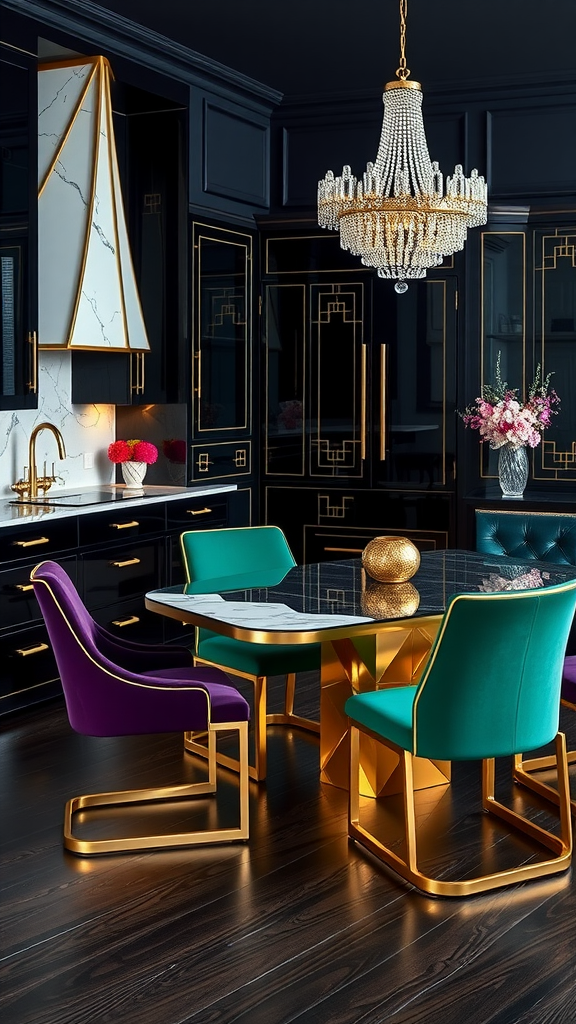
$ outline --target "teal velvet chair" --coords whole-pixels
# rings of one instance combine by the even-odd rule
[[[571,513],[477,510],[475,514],[476,524],[476,548],[479,552],[576,566],[576,514]],[[557,801],[557,791],[541,779],[534,778],[532,773],[551,768],[555,759],[551,756],[525,759],[520,753],[515,760],[514,774],[518,782],[527,786],[545,798]],[[561,704],[576,710],[575,691],[569,680],[571,660],[567,657],[561,691]],[[573,621],[567,643],[566,653],[573,658],[576,653],[576,623]],[[568,752],[568,764],[576,763],[576,749]],[[572,812],[576,817],[576,799],[572,799]]]
[[[265,645],[228,638],[205,629],[198,629],[195,663],[223,668],[225,672],[251,681],[254,686],[254,763],[249,766],[250,778],[259,781],[267,776],[267,725],[275,724],[294,726],[319,734],[319,722],[294,714],[296,672],[320,669],[320,644]],[[296,564],[283,532],[274,526],[185,531],[181,536],[181,547],[188,585],[198,592],[222,592],[263,587],[279,583]],[[276,714],[267,714],[267,676],[286,675],[284,712]],[[191,734],[185,734],[186,750],[206,756],[204,744]],[[222,753],[218,753],[218,763],[236,769],[238,762]]]
[[[433,895],[461,896],[562,871],[570,865],[572,846],[569,788],[565,736],[558,732],[560,691],[566,641],[576,604],[576,580],[549,588],[493,594],[459,595],[450,601],[419,685],[356,694],[348,699],[345,708],[349,717],[351,753],[349,835],[418,888]],[[482,807],[545,847],[547,855],[538,862],[526,861],[512,868],[454,880],[434,878],[423,873],[418,866],[413,778],[413,758],[419,755],[437,760],[482,760]],[[494,794],[495,758],[537,748],[555,740],[560,818],[560,837],[496,801]],[[406,858],[389,847],[360,821],[359,743],[361,734],[397,753],[404,792]]]

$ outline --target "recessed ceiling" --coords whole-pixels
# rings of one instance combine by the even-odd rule
[[[329,0],[328,4],[315,0],[217,0],[211,3],[194,0],[98,0],[97,6],[141,24],[289,96],[363,93],[372,90],[379,92],[383,83],[394,77],[399,55],[399,0]],[[479,0],[409,0],[406,55],[413,77],[425,88],[452,83],[500,82],[505,79],[554,78],[576,74],[576,0]]]

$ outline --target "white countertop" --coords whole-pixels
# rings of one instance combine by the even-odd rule
[[[49,497],[63,497],[67,494],[71,495],[95,493],[105,491],[111,494],[110,502],[104,501],[78,506],[11,504],[11,498],[0,499],[0,528],[26,523],[42,522],[51,519],[90,514],[97,512],[118,509],[120,505],[129,507],[191,497],[201,497],[219,493],[235,491],[237,484],[205,484],[188,487],[182,487],[155,485],[146,485],[137,492],[128,492],[125,485],[108,484],[96,487],[79,488],[69,491],[51,491]]]

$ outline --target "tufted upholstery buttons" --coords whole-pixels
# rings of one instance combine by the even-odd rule
[[[476,549],[484,553],[553,562],[557,564],[567,564],[576,565],[576,515],[544,513],[489,512],[476,511]]]
[[[576,514],[568,514],[488,511],[477,510],[475,514],[476,520],[476,550],[486,554],[515,557],[526,560],[537,560],[559,564],[576,565]],[[576,653],[576,619],[569,638],[567,650],[569,654]]]

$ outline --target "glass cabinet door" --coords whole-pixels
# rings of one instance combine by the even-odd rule
[[[559,229],[534,232],[534,363],[542,365],[542,375],[552,374],[550,385],[559,395],[561,404],[549,430],[544,433],[542,443],[534,452],[533,476],[535,480],[560,481],[576,481],[576,229]]]
[[[193,232],[194,416],[194,431],[197,436],[218,435],[233,431],[236,436],[250,431],[251,326],[252,300],[252,240],[250,235],[194,223]]]
[[[486,231],[481,234],[481,289],[482,293],[481,314],[481,385],[494,384],[497,363],[499,358],[501,377],[512,388],[517,388],[520,396],[523,394],[526,380],[526,287],[527,269],[526,234],[520,231]],[[488,445],[479,445],[479,456],[481,460],[481,476],[497,476],[498,452],[491,450]]]
[[[29,63],[25,55],[0,46],[0,94],[2,98],[2,116],[0,162],[0,408],[11,409],[37,406],[37,299],[36,272],[37,250],[36,199],[36,66]]]

